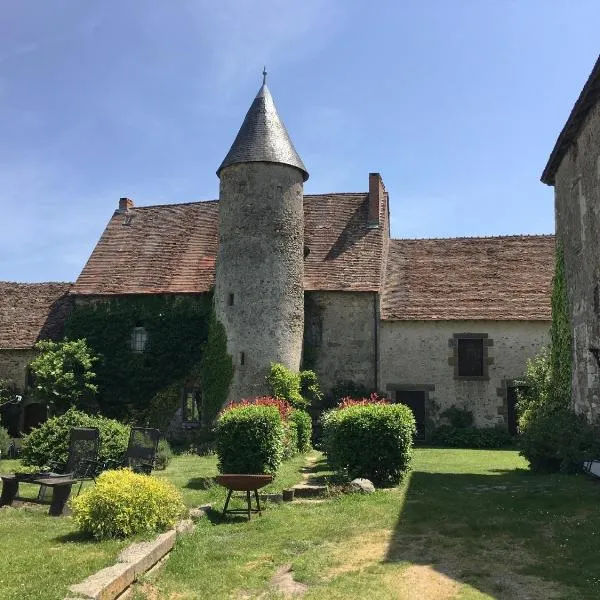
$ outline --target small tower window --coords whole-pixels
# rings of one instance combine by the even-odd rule
[[[228,306],[233,306],[234,304],[234,295],[235,294],[231,293],[228,296]]]
[[[245,354],[246,353],[242,352],[240,354],[240,365],[244,365],[245,363]]]
[[[135,353],[142,353],[146,350],[148,338],[148,334],[146,330],[143,326],[137,326],[133,328],[131,336],[131,350]]]

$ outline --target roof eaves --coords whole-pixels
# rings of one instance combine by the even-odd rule
[[[597,102],[600,97],[600,55],[595,64],[589,77],[572,109],[570,114],[565,124],[558,137],[541,177],[541,181],[548,185],[554,185],[555,176],[560,164],[568,149],[577,136],[590,108]]]

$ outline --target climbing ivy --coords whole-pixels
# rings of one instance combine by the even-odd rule
[[[227,352],[227,341],[224,327],[218,320],[213,310],[211,314],[208,331],[208,336],[200,365],[200,376],[202,383],[202,392],[204,416],[203,420],[205,425],[211,425],[227,398],[229,388],[233,375],[233,364],[231,356]]]
[[[65,336],[70,339],[86,338],[89,346],[100,359],[95,366],[98,389],[97,399],[101,412],[110,417],[141,422],[147,421],[151,401],[158,392],[178,382],[184,382],[199,364],[202,358],[204,345],[207,341],[212,310],[212,295],[207,294],[199,296],[136,296],[99,300],[77,306],[72,313],[66,325]],[[143,326],[148,335],[146,347],[142,353],[132,352],[131,344],[133,328]]]
[[[568,407],[571,401],[572,353],[572,335],[566,283],[565,279],[564,254],[562,243],[558,241],[556,249],[555,268],[551,301],[552,305],[551,348],[550,363],[552,399],[557,406]]]

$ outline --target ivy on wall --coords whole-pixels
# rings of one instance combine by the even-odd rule
[[[207,294],[200,296],[134,296],[100,300],[77,306],[72,313],[66,325],[65,336],[71,339],[86,338],[88,344],[101,359],[96,366],[96,382],[98,386],[98,402],[101,412],[111,417],[142,422],[147,421],[153,397],[166,388],[187,380],[201,362],[204,346],[208,338],[212,311],[212,296]],[[148,335],[145,351],[137,353],[132,351],[132,333],[135,327],[143,327]]]
[[[200,377],[202,384],[202,392],[204,416],[203,420],[205,425],[211,424],[226,401],[229,388],[233,375],[233,362],[231,357],[227,352],[227,341],[224,327],[217,319],[213,311],[210,318],[208,336],[200,366]]]
[[[551,302],[552,306],[551,349],[550,363],[551,369],[551,388],[554,400],[559,406],[570,407],[571,399],[572,357],[572,334],[566,282],[565,278],[564,251],[562,243],[558,241],[556,248],[556,260]]]

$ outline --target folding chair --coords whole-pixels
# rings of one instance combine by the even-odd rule
[[[150,474],[154,467],[160,435],[159,429],[136,427],[132,427],[126,452],[121,462],[112,460],[105,463],[105,468],[129,467],[136,473]]]

